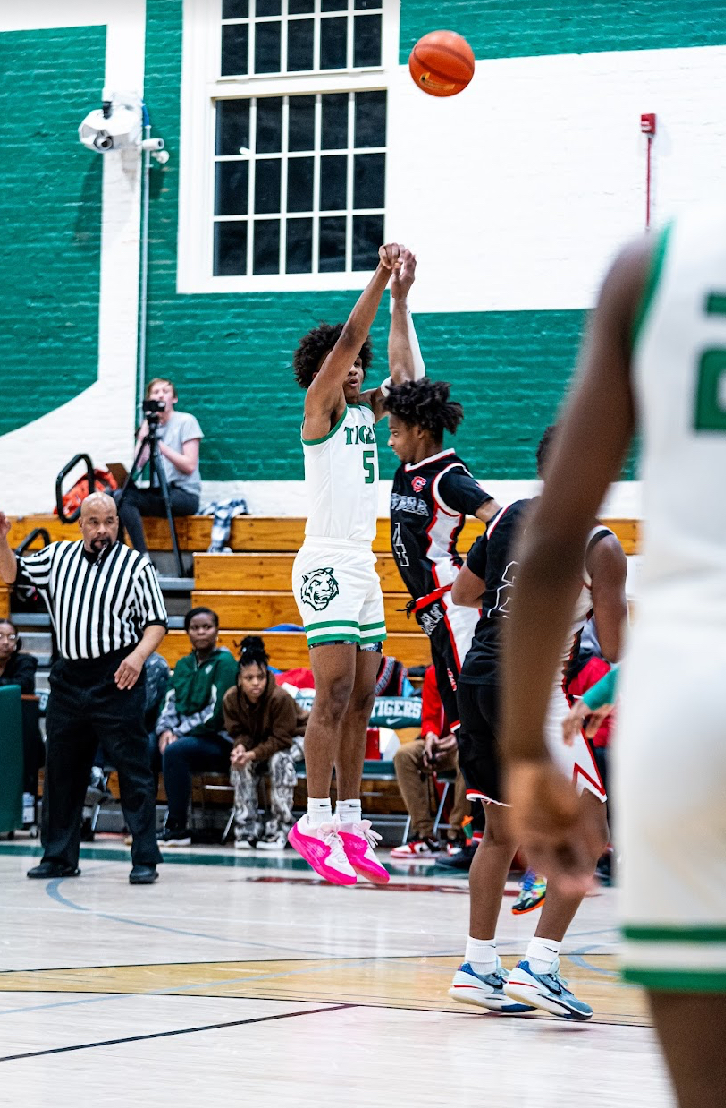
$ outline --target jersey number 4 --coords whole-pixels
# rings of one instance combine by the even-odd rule
[[[696,431],[726,432],[726,347],[705,349],[699,361],[695,395],[694,418],[694,427]],[[710,293],[706,299],[705,311],[707,315],[726,316],[726,293]]]

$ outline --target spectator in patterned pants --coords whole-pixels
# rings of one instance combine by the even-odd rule
[[[241,643],[237,684],[225,694],[223,702],[225,729],[233,743],[231,758],[231,778],[235,792],[234,808],[235,848],[248,849],[256,844],[259,849],[282,849],[286,845],[288,833],[294,821],[292,813],[294,789],[298,781],[294,763],[302,757],[301,743],[308,714],[298,707],[292,696],[276,684],[273,673],[268,669],[268,659],[262,638],[248,635]],[[258,789],[261,778],[269,779],[270,798],[263,821],[258,820]]]

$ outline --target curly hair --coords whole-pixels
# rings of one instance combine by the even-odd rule
[[[269,657],[265,649],[265,645],[263,639],[259,636],[250,635],[245,637],[239,644],[235,643],[239,650],[239,667],[243,668],[254,663],[263,669],[267,668],[269,661]]]
[[[322,323],[302,337],[293,357],[293,369],[298,384],[303,388],[309,387],[322,360],[333,348],[340,337],[345,325],[341,323],[336,325]],[[360,350],[364,378],[372,359],[371,339],[367,338]]]
[[[454,434],[463,418],[463,409],[460,403],[449,400],[450,386],[447,382],[422,378],[416,381],[410,381],[400,385],[391,385],[389,394],[384,400],[384,409],[397,417],[408,426],[419,427],[430,432],[436,442],[442,440],[444,429]]]
[[[550,425],[544,431],[536,451],[536,456],[537,474],[539,478],[543,477],[547,460],[550,455],[557,430],[557,425]]]

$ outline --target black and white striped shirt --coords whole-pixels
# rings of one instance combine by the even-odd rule
[[[150,624],[167,625],[167,613],[156,573],[148,556],[117,542],[93,561],[85,551],[83,540],[54,542],[35,554],[18,558],[18,583],[33,585],[43,597],[49,610],[61,656],[67,660],[95,659],[139,642],[146,626]]]

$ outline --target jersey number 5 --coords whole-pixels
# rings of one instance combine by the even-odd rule
[[[363,467],[366,475],[365,478],[365,483],[370,484],[374,483],[376,475],[375,464],[375,450],[363,450]]]
[[[695,395],[694,418],[694,427],[696,431],[726,431],[726,347],[714,347],[704,351],[699,361]],[[719,293],[710,293],[706,300],[705,310],[707,315],[715,315],[726,316],[726,295]]]

